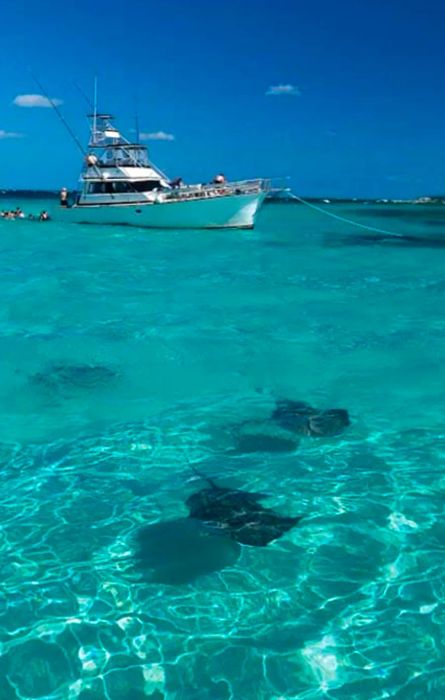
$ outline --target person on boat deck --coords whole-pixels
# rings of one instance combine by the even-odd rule
[[[217,185],[224,184],[225,184],[226,180],[225,175],[222,173],[218,173],[214,178],[212,182],[214,184],[219,184]]]
[[[169,183],[170,187],[174,188],[178,188],[182,186],[183,182],[183,179],[180,177],[174,179]]]
[[[68,192],[67,188],[63,187],[60,192],[60,205],[64,207],[68,207]]]

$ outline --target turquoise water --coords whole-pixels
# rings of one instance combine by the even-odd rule
[[[254,232],[161,232],[0,220],[1,250],[0,291],[1,393],[0,448],[2,457],[1,510],[0,698],[106,700],[249,700],[439,698],[445,693],[443,624],[445,620],[443,453],[445,446],[443,411],[445,316],[445,209],[430,207],[330,206],[329,211],[405,235],[397,241],[359,230],[300,206],[272,205],[264,208]],[[283,515],[305,515],[299,525],[266,547],[240,546],[240,554],[224,568],[180,584],[151,583],[135,565],[135,537],[146,525],[187,517],[186,498],[203,486],[190,469],[191,463],[223,485],[267,494],[266,504]],[[270,416],[279,397],[301,400],[322,408],[347,407],[352,424],[341,436],[319,439],[302,436],[295,451],[245,453],[233,448],[233,426],[251,420],[273,432]],[[94,378],[71,376],[68,369],[86,365],[106,368]],[[50,203],[23,202],[26,211],[39,211]]]

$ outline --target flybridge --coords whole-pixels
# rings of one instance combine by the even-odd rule
[[[91,146],[89,147],[97,149],[101,148],[105,150],[99,155],[93,154],[88,154],[86,160],[86,167],[104,168],[129,167],[143,168],[152,167],[149,162],[146,147],[135,144],[106,144]]]
[[[89,144],[89,148],[100,148],[105,145],[110,146],[120,145],[129,143],[112,124],[113,116],[109,114],[91,114],[87,117],[92,120],[91,127],[91,136]]]
[[[112,123],[113,116],[109,114],[91,114],[87,117],[92,120],[90,140],[88,146],[91,152],[86,156],[86,168],[94,168],[96,172],[98,168],[132,167],[141,168],[153,167],[148,160],[148,154],[146,146],[136,143],[131,143],[116,129]]]

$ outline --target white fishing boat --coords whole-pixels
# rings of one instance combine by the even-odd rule
[[[211,184],[184,185],[181,180],[172,181],[149,160],[146,146],[128,141],[114,126],[111,114],[91,114],[91,134],[84,165],[80,178],[81,188],[76,200],[70,204],[65,190],[61,194],[61,205],[57,216],[68,222],[82,223],[128,225],[151,228],[179,228],[200,229],[223,228],[253,228],[256,215],[269,190],[269,181],[261,179],[233,182],[227,182],[223,175],[217,175]]]

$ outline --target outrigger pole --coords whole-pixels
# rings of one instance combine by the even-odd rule
[[[96,139],[97,119],[97,92],[98,88],[97,79],[97,75],[94,79],[94,100],[93,121],[93,143],[96,143]]]
[[[86,102],[93,117],[92,126],[91,124],[90,129],[92,136],[92,142],[95,143],[96,134],[97,128],[97,88],[98,84],[97,77],[95,77],[94,82],[94,102],[90,99],[83,89],[75,82],[73,81],[74,85]]]
[[[86,95],[85,91],[82,88],[77,82],[73,81],[73,84],[82,96],[85,101],[87,104],[90,110],[93,109],[93,105],[90,98]]]

